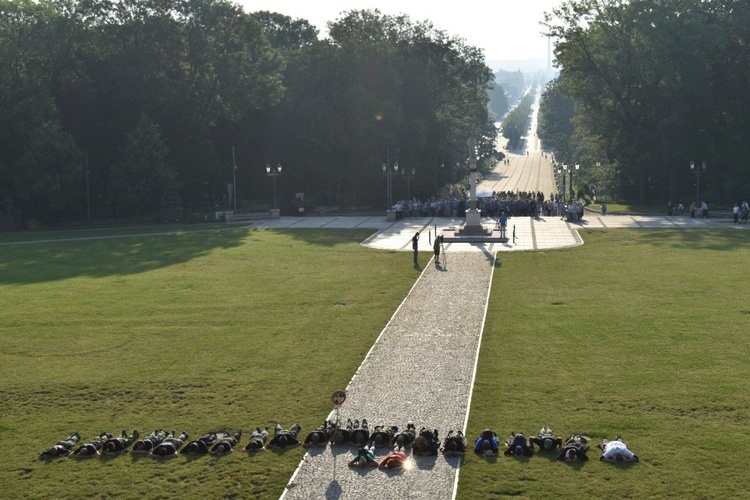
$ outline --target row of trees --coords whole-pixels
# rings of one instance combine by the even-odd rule
[[[519,146],[521,138],[527,130],[529,123],[529,118],[531,114],[531,109],[536,96],[529,92],[523,97],[519,103],[506,117],[502,124],[502,133],[504,138],[508,139],[508,143],[511,148],[515,148]]]
[[[269,196],[270,186],[263,166],[280,163],[285,167],[279,183],[281,193],[305,192],[335,203],[356,197],[359,203],[382,204],[385,180],[379,166],[388,159],[416,172],[411,191],[421,197],[464,175],[467,136],[475,136],[485,157],[494,152],[494,131],[486,109],[493,76],[481,51],[423,22],[383,15],[377,11],[352,11],[329,25],[329,38],[319,41],[316,28],[307,22],[268,12],[245,13],[241,7],[224,0],[0,0],[0,171],[0,196],[14,198],[27,215],[49,222],[83,215],[88,204],[111,215],[150,214],[167,204],[226,206],[234,178],[239,200]]]
[[[583,173],[602,190],[604,185],[617,185],[621,195],[647,201],[652,191],[675,202],[682,197],[687,203],[694,198],[697,174],[689,168],[691,160],[699,165],[706,160],[708,169],[700,174],[702,196],[715,203],[733,203],[747,196],[746,187],[750,181],[746,143],[750,137],[750,97],[747,91],[750,74],[750,3],[731,0],[568,0],[546,17],[548,33],[555,41],[555,57],[561,69],[559,78],[547,86],[541,110],[539,134],[547,147],[553,148],[560,163],[581,163]]]

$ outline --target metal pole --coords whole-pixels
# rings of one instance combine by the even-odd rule
[[[273,176],[272,174],[273,184],[273,204],[275,210],[277,208],[276,197],[276,174],[274,174]]]
[[[392,192],[393,192],[392,185],[392,171],[388,170],[388,197],[389,195],[388,204],[388,209],[391,209],[393,205],[392,201],[393,197]]]
[[[86,190],[87,212],[87,222],[90,223],[90,199],[89,176],[89,172],[88,155],[86,149],[85,154],[86,178]]]
[[[233,145],[232,147],[233,165],[233,195],[232,193],[233,199],[233,209],[235,212],[237,207],[236,184],[236,172],[237,168],[235,156],[235,149]]]
[[[571,203],[573,200],[573,167],[571,164],[570,175],[570,187],[569,185],[570,191],[570,199]]]

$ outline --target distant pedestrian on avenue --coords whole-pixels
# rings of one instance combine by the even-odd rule
[[[420,233],[416,232],[412,239],[413,258],[415,267],[416,266],[418,266],[418,244]]]

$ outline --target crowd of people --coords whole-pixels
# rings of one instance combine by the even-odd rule
[[[582,219],[583,213],[583,205],[576,201],[566,203],[561,194],[552,193],[548,196],[541,192],[501,192],[493,192],[491,196],[477,198],[477,207],[483,217],[498,218],[503,214],[513,217],[518,216],[547,217],[556,216],[574,221]],[[427,200],[420,200],[416,198],[409,200],[399,200],[392,208],[396,214],[397,219],[408,217],[439,217],[464,218],[470,202],[463,196],[454,195],[449,198],[443,198],[433,197]]]
[[[242,450],[254,453],[267,448],[286,449],[301,446],[305,447],[350,446],[357,450],[349,463],[351,467],[403,468],[408,466],[408,451],[414,456],[436,456],[441,452],[446,456],[463,456],[468,447],[468,441],[461,430],[450,430],[441,442],[438,429],[422,427],[418,430],[412,421],[401,431],[398,426],[376,425],[371,429],[366,419],[352,421],[349,417],[345,423],[326,421],[309,433],[301,443],[298,437],[301,427],[296,423],[286,430],[278,422],[270,442],[268,428],[256,427]],[[79,433],[74,432],[40,453],[39,459],[50,459],[58,457],[87,458],[103,455],[140,454],[155,458],[172,458],[182,454],[203,454],[222,455],[232,452],[241,442],[243,431],[216,431],[207,433],[185,444],[189,436],[184,430],[179,434],[158,429],[141,439],[138,430],[129,434],[123,430],[119,437],[103,432],[82,443]],[[534,438],[528,438],[522,433],[512,433],[505,441],[504,455],[521,457],[534,455],[536,446],[540,451],[559,452],[558,459],[564,461],[586,461],[590,438],[576,433],[565,440],[555,435],[549,427],[545,425]],[[614,441],[603,440],[598,446],[603,451],[600,460],[614,462],[639,461],[618,436]],[[486,428],[474,441],[474,451],[481,455],[497,455],[500,450],[500,442],[496,433]],[[376,448],[385,448],[388,454],[381,461],[376,458]]]

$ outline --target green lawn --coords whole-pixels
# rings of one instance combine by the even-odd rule
[[[269,451],[251,457],[241,452],[219,459],[156,461],[128,456],[112,459],[39,461],[36,454],[74,430],[87,438],[104,431],[114,433],[135,428],[145,434],[156,428],[187,430],[193,437],[212,430],[273,426],[279,420],[286,427],[299,420],[305,433],[318,425],[331,409],[330,393],[345,387],[374,341],[419,274],[411,265],[411,254],[370,250],[359,245],[371,230],[304,230],[282,231],[234,229],[0,247],[0,292],[3,308],[0,326],[0,436],[6,452],[0,458],[0,488],[12,497],[134,497],[146,493],[150,499],[180,496],[277,498],[303,455],[302,448],[279,454]]]
[[[360,246],[370,230],[258,230],[232,229],[0,247],[0,295],[3,307],[0,329],[0,436],[6,452],[0,459],[0,485],[6,497],[168,497],[184,496],[277,498],[303,454],[303,450],[187,460],[183,457],[164,462],[132,458],[38,461],[37,453],[75,429],[86,437],[105,431],[186,428],[193,436],[216,429],[301,422],[304,431],[315,427],[330,409],[330,392],[344,387],[420,272],[411,267],[411,253],[377,251]],[[587,433],[596,439],[620,433],[643,462],[622,467],[598,462],[598,450],[591,450],[588,464],[569,466],[542,454],[523,461],[501,456],[488,460],[469,454],[460,471],[459,498],[530,497],[646,497],[705,498],[744,497],[750,416],[749,305],[745,296],[750,233],[746,231],[634,230],[582,230],[585,245],[560,251],[498,254],[467,434],[472,439],[488,426],[503,438],[512,431],[534,434],[546,423],[560,434]]]
[[[546,423],[563,436],[583,432],[600,441],[603,436],[614,438],[619,432],[631,449],[641,457],[641,463],[622,466],[600,463],[600,451],[592,448],[588,464],[569,466],[544,453],[522,461],[503,456],[488,460],[470,454],[461,468],[458,499],[469,499],[507,496],[593,498],[623,497],[730,498],[746,497],[747,458],[750,447],[747,431],[750,420],[750,332],[750,308],[746,292],[750,234],[745,231],[619,230],[582,230],[585,245],[573,249],[535,253],[500,253],[495,274],[472,404],[468,433],[473,439],[487,426],[504,438],[512,431],[534,435]]]

